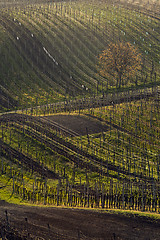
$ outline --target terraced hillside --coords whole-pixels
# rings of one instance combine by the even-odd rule
[[[124,87],[154,84],[159,84],[160,48],[159,44],[160,36],[159,26],[160,20],[158,9],[158,5],[155,4],[150,10],[121,2],[98,2],[98,8],[96,1],[82,2],[51,2],[43,3],[39,1],[31,2],[17,1],[15,5],[8,1],[9,5],[1,6],[0,23],[0,87],[1,91],[0,98],[0,110],[2,111],[19,107],[28,107],[34,105],[40,105],[62,100],[71,97],[79,97],[83,95],[87,96],[96,93],[104,93],[110,88],[114,89],[115,85],[115,81],[112,77],[106,79],[99,75],[97,68],[97,57],[107,46],[111,42],[115,42],[119,39],[130,42],[137,47],[142,54],[143,58],[143,66],[142,71],[137,73],[136,79],[130,79]]]

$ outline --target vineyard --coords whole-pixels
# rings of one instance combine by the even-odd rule
[[[103,98],[87,99],[80,102],[71,101],[52,105],[44,106],[41,108],[26,109],[21,112],[17,113],[4,114],[0,116],[0,139],[1,147],[0,176],[0,193],[4,200],[24,204],[71,207],[91,209],[108,209],[138,211],[159,213],[160,209],[160,188],[159,184],[160,172],[159,166],[160,156],[160,152],[159,143],[160,139],[159,88],[147,89],[142,91],[125,94],[111,94]]]
[[[97,68],[99,54],[107,47],[110,42],[116,42],[120,40],[128,41],[134,46],[138,47],[143,59],[142,68],[137,74],[135,78],[127,80],[122,87],[121,91],[146,86],[159,85],[160,78],[159,65],[160,67],[159,44],[160,35],[159,28],[159,4],[148,5],[142,6],[138,6],[124,2],[98,2],[98,9],[96,1],[82,2],[84,1],[70,2],[61,2],[29,1],[18,1],[13,4],[11,0],[5,4],[1,3],[0,30],[0,55],[1,59],[0,64],[1,74],[0,78],[1,84],[1,98],[0,105],[1,111],[22,107],[26,108],[39,105],[78,98],[82,96],[90,96],[96,94],[104,94],[115,90],[115,81],[111,75],[108,79],[101,76]]]
[[[0,169],[0,239],[66,239],[107,239],[139,239],[149,239],[150,234],[145,236],[137,235],[129,236],[115,230],[107,230],[105,222],[109,216],[104,214],[109,212],[117,214],[111,221],[117,220],[121,226],[121,216],[116,213],[147,214],[159,219],[160,207],[160,69],[160,6],[158,1],[151,2],[135,1],[72,1],[41,1],[37,0],[17,1],[9,0],[5,2],[0,0]],[[119,41],[128,42],[137,48],[141,55],[142,63],[135,76],[127,77],[119,88],[116,84],[116,79],[111,74],[104,78],[99,70],[98,58],[102,52],[111,43],[116,43]],[[83,234],[78,227],[84,225],[73,221],[77,214],[81,216],[82,223],[94,216],[95,226],[103,225],[103,232],[94,229],[87,230],[87,224],[82,228]],[[63,220],[60,224],[54,211],[63,216]],[[14,208],[12,204],[16,207],[19,219],[14,218]],[[27,216],[22,220],[22,208]],[[50,222],[51,218],[55,220],[51,230]],[[155,230],[154,240],[159,235]],[[31,226],[29,218],[35,221]],[[134,222],[134,214],[129,221]],[[27,206],[31,206],[32,214]],[[8,212],[7,206],[13,213]],[[100,211],[104,212],[100,218]],[[75,229],[70,230],[73,224]],[[37,211],[41,207],[42,211]],[[48,211],[53,211],[53,215]]]
[[[151,96],[143,99],[114,104],[115,95],[111,105],[105,106],[100,105],[96,108],[90,107],[82,109],[79,114],[79,109],[68,113],[60,112],[52,106],[49,111],[51,115],[10,114],[2,115],[0,119],[1,123],[1,153],[2,157],[0,165],[2,181],[9,183],[9,187],[13,194],[24,201],[29,201],[33,203],[93,208],[97,207],[106,208],[130,209],[135,210],[159,212],[160,197],[159,194],[159,179],[160,175],[159,163],[160,159],[159,144],[159,94],[158,89],[155,89]],[[71,127],[67,129],[68,122],[70,122]],[[51,113],[51,108],[53,112],[57,111],[53,116]],[[76,130],[81,129],[79,133]]]

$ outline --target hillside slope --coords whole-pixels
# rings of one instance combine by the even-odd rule
[[[123,3],[115,4],[108,2],[104,2],[97,5],[96,1],[86,3],[86,2],[47,3],[26,4],[20,6],[1,8],[0,25],[0,87],[1,93],[0,110],[6,110],[18,106],[26,107],[37,104],[42,104],[60,100],[69,96],[74,97],[92,94],[96,92],[105,92],[107,88],[115,85],[115,81],[111,76],[108,80],[101,77],[97,71],[97,57],[107,46],[111,41],[115,42],[119,39],[129,41],[134,45],[138,47],[142,54],[143,58],[143,69],[137,76],[136,80],[130,80],[127,86],[147,84],[159,81],[160,48],[159,44],[160,34],[159,25],[160,19],[153,8],[151,14],[140,8],[132,8],[130,5],[124,6]]]

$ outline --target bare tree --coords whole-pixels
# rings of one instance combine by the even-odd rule
[[[116,80],[116,87],[120,87],[119,88],[123,85],[124,85],[124,81],[127,81],[130,77],[134,77],[137,71],[141,69],[141,55],[136,48],[132,46],[129,42],[120,42],[114,43],[109,44],[107,49],[102,52],[98,57],[99,61],[99,71],[101,75],[107,78],[111,76],[113,76]]]

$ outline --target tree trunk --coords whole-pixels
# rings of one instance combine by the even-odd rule
[[[119,89],[121,87],[122,79],[122,74],[120,72],[119,77]]]

